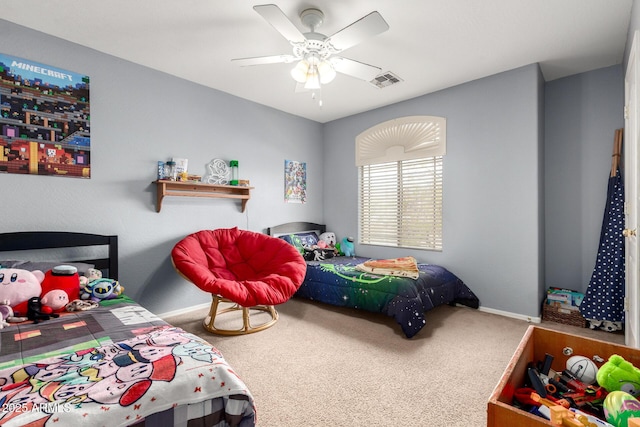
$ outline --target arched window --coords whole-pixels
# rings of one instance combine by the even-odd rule
[[[431,116],[412,116],[391,120],[377,125],[356,136],[356,165],[359,170],[359,243],[376,245],[435,250],[442,250],[442,184],[443,156],[446,152],[446,118]]]

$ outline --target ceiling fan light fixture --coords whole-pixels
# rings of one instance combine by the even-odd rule
[[[380,14],[376,11],[370,13],[340,30],[329,37],[316,31],[324,20],[324,14],[319,9],[311,8],[303,10],[299,17],[303,25],[309,28],[310,32],[302,33],[296,26],[282,11],[277,5],[273,4],[255,5],[253,9],[275,28],[293,46],[293,54],[250,58],[240,58],[233,61],[242,66],[278,63],[291,63],[298,61],[290,71],[292,77],[297,83],[296,92],[302,87],[312,91],[312,95],[321,90],[321,86],[332,82],[336,76],[336,72],[349,75],[370,82],[381,70],[381,68],[334,55],[358,44],[367,38],[389,30],[389,26]],[[318,103],[322,106],[322,100]]]
[[[320,84],[327,84],[331,82],[336,76],[336,72],[333,66],[329,61],[324,60],[318,65],[317,69],[320,77]]]
[[[299,83],[304,83],[307,81],[307,77],[310,70],[309,63],[305,60],[300,60],[296,65],[291,71],[291,75],[293,79]]]
[[[306,89],[320,89],[320,80],[318,72],[317,67],[312,65],[309,69],[304,87]]]
[[[296,82],[305,84],[305,89],[319,89],[321,84],[326,84],[331,82],[336,76],[336,72],[331,62],[325,59],[321,59],[320,55],[316,52],[309,52],[303,59],[299,61],[291,71],[291,75]]]

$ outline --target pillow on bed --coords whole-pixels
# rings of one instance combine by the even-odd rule
[[[310,247],[317,244],[319,240],[318,235],[314,232],[306,232],[302,233],[295,233],[283,235],[278,237],[293,245],[302,255],[304,252],[304,247]]]
[[[94,268],[93,264],[75,262],[51,261],[35,261],[13,260],[0,260],[0,268],[15,268],[30,271],[39,270],[43,272],[50,270],[59,265],[70,265],[76,267],[79,275],[86,275],[87,269]]]

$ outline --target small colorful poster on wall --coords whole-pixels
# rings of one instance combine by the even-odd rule
[[[285,203],[306,203],[306,163],[297,161],[285,160]]]
[[[90,178],[90,146],[89,77],[84,75],[16,57],[0,53],[0,172],[22,174]]]

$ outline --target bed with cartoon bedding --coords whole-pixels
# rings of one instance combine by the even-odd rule
[[[295,296],[337,306],[347,307],[384,314],[393,318],[398,324],[407,338],[413,338],[426,324],[425,313],[438,306],[446,304],[452,305],[459,304],[478,309],[479,300],[467,285],[453,273],[441,266],[414,262],[414,258],[406,257],[389,260],[373,260],[368,258],[355,256],[333,256],[332,251],[313,243],[319,241],[318,235],[326,232],[326,227],[320,224],[295,222],[269,228],[268,233],[288,241],[306,252],[307,270],[305,278]]]
[[[254,426],[256,418],[253,397],[248,389],[217,349],[199,337],[167,323],[121,293],[107,298],[88,298],[69,301],[65,309],[47,311],[42,303],[35,318],[30,305],[25,314],[17,304],[16,310],[4,311],[0,333],[0,426],[61,426],[90,424],[96,426]],[[0,251],[29,251],[37,248],[103,246],[108,253],[107,257],[63,264],[77,269],[76,278],[86,277],[81,269],[88,267],[102,272],[101,276],[117,284],[117,237],[73,233],[0,233]],[[39,268],[48,268],[60,262],[26,262],[0,257],[0,281],[4,287],[27,283]]]

